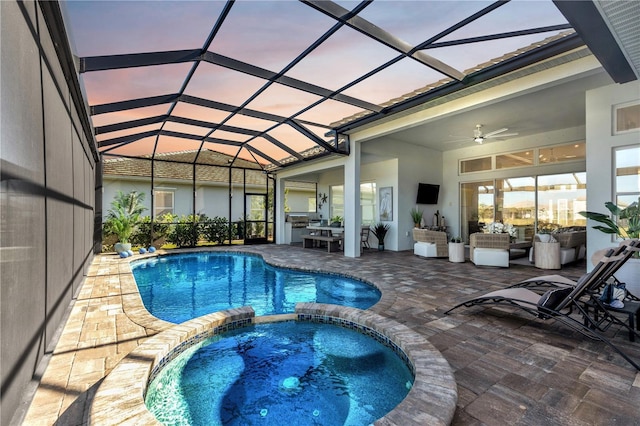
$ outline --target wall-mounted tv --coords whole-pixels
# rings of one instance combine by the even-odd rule
[[[437,204],[438,200],[439,190],[440,186],[433,184],[419,183],[418,191],[417,193],[416,204]]]

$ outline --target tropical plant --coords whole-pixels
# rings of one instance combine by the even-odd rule
[[[115,234],[118,238],[119,242],[124,244],[128,243],[131,236],[134,231],[136,226],[140,219],[140,215],[147,209],[142,204],[144,200],[144,193],[139,193],[136,191],[132,191],[126,194],[119,190],[111,204],[111,209],[108,211],[107,220],[104,225],[105,233]]]
[[[592,228],[607,234],[613,234],[625,239],[640,238],[640,196],[638,201],[632,203],[625,208],[620,208],[612,202],[606,202],[605,206],[610,212],[613,218],[605,214],[594,212],[584,211],[578,213],[589,219],[604,224],[595,226]]]
[[[330,219],[331,223],[342,223],[344,217],[337,215]]]
[[[371,229],[371,231],[378,240],[378,242],[379,246],[384,246],[384,240],[390,228],[391,227],[387,224],[380,222],[376,223]]]
[[[410,214],[414,224],[417,227],[419,227],[422,221],[423,216],[423,212],[422,211],[417,209],[418,208],[412,208],[410,212]]]

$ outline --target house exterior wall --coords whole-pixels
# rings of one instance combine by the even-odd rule
[[[586,93],[586,127],[587,157],[586,168],[588,184],[587,189],[587,210],[604,213],[608,213],[604,205],[607,201],[614,201],[614,161],[613,152],[616,147],[640,145],[640,131],[636,131],[617,135],[613,135],[613,106],[620,104],[640,100],[640,82],[635,81],[624,84],[614,84],[591,90]],[[613,237],[591,228],[596,222],[589,221],[587,231],[587,259],[596,251],[614,245]],[[590,270],[592,265],[588,264]]]
[[[79,117],[86,117],[73,100],[72,91],[67,82],[71,79],[65,73],[43,13],[44,8],[40,3],[28,2],[0,2],[1,78],[0,166],[2,170],[0,193],[0,334],[3,340],[0,351],[2,392],[0,424],[19,423],[21,400],[30,397],[30,382],[54,344],[57,330],[63,324],[93,257],[93,236],[96,156],[88,126],[84,127]]]
[[[152,210],[150,191],[150,180],[142,178],[104,176],[103,189],[103,198],[104,202],[102,214],[103,222],[107,218],[111,203],[119,190],[125,193],[136,191],[145,194],[143,205],[146,209],[143,215],[151,215]],[[196,186],[196,214],[205,214],[209,217],[222,217],[227,218],[229,214],[229,192],[227,184],[217,184],[203,185],[199,182]],[[191,182],[177,181],[158,181],[155,189],[174,192],[174,213],[179,216],[192,214],[193,194]],[[287,198],[287,202],[292,212],[307,212],[310,197],[315,197],[315,193],[301,190],[290,190]],[[243,186],[235,185],[233,192],[231,221],[237,221],[242,217],[244,209]],[[266,190],[264,186],[256,187],[248,186],[246,191],[262,193]]]

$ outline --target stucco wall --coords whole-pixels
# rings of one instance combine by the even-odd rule
[[[2,394],[0,423],[9,425],[13,416],[20,417],[18,408],[21,400],[27,396],[28,385],[39,364],[55,342],[55,333],[62,323],[92,259],[95,187],[95,153],[87,141],[88,127],[83,127],[64,73],[40,7],[33,2],[2,1],[0,5],[1,30],[1,102],[0,147],[2,179],[0,194],[0,282],[1,372]]]
[[[640,144],[640,131],[614,135],[612,129],[613,106],[640,99],[640,83],[636,81],[625,84],[615,84],[588,91],[586,95],[586,123],[587,159],[586,169],[587,175],[587,210],[608,213],[604,206],[605,202],[614,201],[614,160],[613,153],[615,148]],[[587,234],[587,254],[588,258],[596,251],[613,245],[613,240],[611,236],[590,228],[596,223],[589,220]],[[589,269],[593,268],[589,264]]]

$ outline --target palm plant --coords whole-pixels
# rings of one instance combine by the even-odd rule
[[[594,212],[583,211],[578,213],[581,215],[602,224],[592,227],[606,234],[614,234],[624,239],[632,239],[640,237],[640,196],[638,202],[634,202],[623,209],[611,202],[606,202],[605,206],[610,212],[613,218],[605,214]]]
[[[130,238],[141,215],[146,209],[142,204],[145,194],[132,191],[126,194],[119,190],[111,204],[111,209],[108,211],[107,220],[105,224],[105,229],[117,236],[120,243],[124,244],[128,243]]]
[[[379,249],[384,249],[384,240],[390,228],[390,226],[381,222],[378,222],[371,230],[371,231],[375,236],[378,240],[378,243]]]

